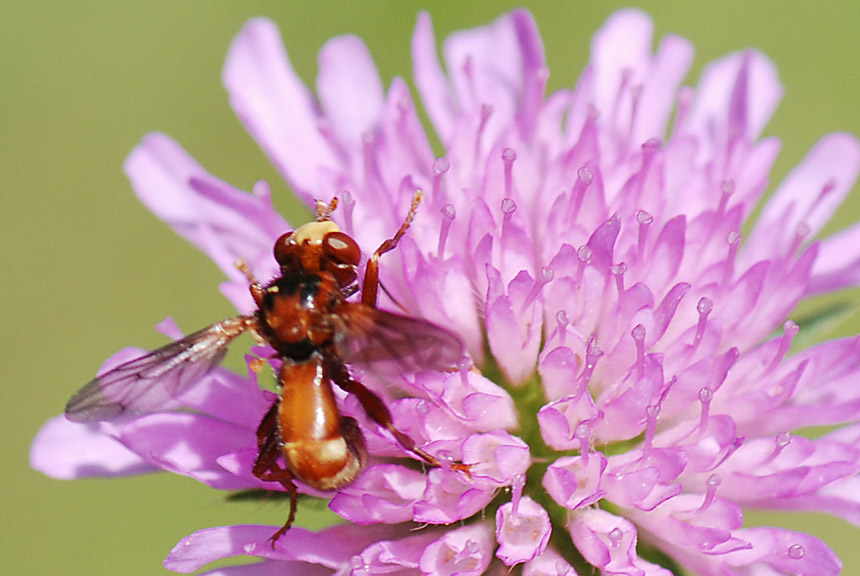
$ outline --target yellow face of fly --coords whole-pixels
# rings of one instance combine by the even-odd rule
[[[340,231],[339,227],[333,222],[329,220],[311,222],[304,224],[294,231],[293,236],[294,241],[298,244],[304,244],[317,245],[321,244],[325,236],[330,233]]]

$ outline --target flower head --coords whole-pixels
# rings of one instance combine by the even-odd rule
[[[639,11],[616,12],[594,37],[591,60],[575,88],[546,94],[547,71],[539,34],[529,13],[517,10],[484,27],[454,34],[444,44],[440,64],[429,17],[419,16],[412,43],[415,85],[445,153],[436,158],[405,81],[396,78],[386,92],[368,51],[357,37],[335,38],[322,49],[316,99],[296,76],[272,22],[254,19],[244,27],[230,49],[223,76],[232,106],[283,176],[306,202],[340,196],[341,206],[332,217],[369,252],[402,223],[415,190],[424,190],[425,202],[399,248],[381,259],[384,288],[407,311],[459,333],[474,363],[455,373],[402,374],[384,384],[372,373],[355,375],[385,396],[396,426],[430,453],[469,464],[469,475],[443,466],[423,471],[415,467],[392,438],[372,424],[353,397],[342,397],[342,412],[359,420],[372,458],[358,480],[334,494],[330,507],[349,522],[315,533],[294,527],[270,549],[271,526],[234,526],[205,529],[182,540],[164,562],[172,571],[191,572],[218,558],[247,554],[264,558],[260,573],[352,573],[501,574],[521,564],[523,574],[669,574],[679,566],[700,574],[838,574],[842,564],[825,543],[810,535],[775,527],[743,527],[743,507],[826,512],[860,525],[860,384],[860,338],[828,341],[791,355],[788,350],[800,327],[786,318],[803,298],[857,284],[860,225],[821,241],[816,237],[855,182],[860,166],[860,144],[849,134],[826,135],[775,191],[752,222],[780,142],[759,136],[783,93],[772,62],[756,51],[732,54],[706,67],[696,88],[681,85],[692,59],[692,47],[682,37],[666,37],[652,53],[652,23]],[[40,432],[33,449],[33,466],[55,477],[132,474],[155,468],[188,475],[218,489],[281,488],[253,477],[257,427],[272,400],[249,369],[248,378],[217,368],[177,400],[187,411],[165,410],[115,423],[83,426],[53,419]],[[167,136],[152,133],[130,155],[125,168],[142,202],[217,262],[229,278],[221,289],[243,314],[255,309],[245,278],[232,264],[241,257],[260,278],[277,273],[270,247],[289,226],[273,211],[264,182],[247,195],[210,175]],[[792,432],[809,425],[834,427],[814,440]],[[108,361],[117,364],[134,352],[124,351]]]

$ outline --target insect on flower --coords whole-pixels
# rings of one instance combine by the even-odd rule
[[[464,355],[464,345],[455,334],[422,319],[387,312],[377,308],[379,256],[394,249],[412,221],[422,197],[418,192],[400,229],[374,252],[366,266],[360,301],[347,301],[360,290],[357,279],[361,252],[355,240],[340,230],[330,217],[338,202],[317,203],[317,220],[279,237],[273,252],[281,274],[263,286],[243,262],[237,265],[248,279],[257,310],[251,314],[229,318],[112,369],[89,382],[69,400],[64,415],[73,422],[105,421],[129,414],[153,412],[197,382],[223,358],[231,341],[249,329],[274,350],[281,393],[263,418],[257,430],[258,453],[252,473],[261,480],[280,483],[291,496],[290,512],[286,523],[271,537],[272,545],[290,528],[296,513],[297,496],[296,479],[318,490],[336,490],[353,482],[366,464],[365,440],[355,419],[340,414],[331,383],[356,396],[368,416],[394,436],[400,445],[432,466],[441,466],[440,461],[416,445],[411,438],[396,428],[386,404],[372,391],[351,377],[347,364],[369,366],[392,361],[405,371],[453,369]],[[450,467],[468,473],[468,466],[454,462]],[[287,466],[279,461],[282,454]]]

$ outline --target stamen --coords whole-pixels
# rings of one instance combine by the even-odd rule
[[[612,118],[612,124],[616,126],[618,125],[618,119],[619,111],[623,95],[628,86],[632,72],[630,69],[623,69],[621,72],[621,81],[612,106],[612,110],[611,114]]]
[[[719,474],[711,474],[706,481],[706,491],[703,503],[699,509],[700,512],[707,510],[714,501],[715,499],[717,489],[721,483],[721,478]]]
[[[638,378],[642,378],[644,374],[645,366],[644,358],[645,354],[645,349],[644,342],[646,335],[646,330],[643,324],[638,324],[631,330],[631,335],[635,342],[637,353],[636,365]]]
[[[764,462],[766,464],[771,462],[777,458],[785,448],[789,446],[792,441],[792,437],[790,433],[786,431],[782,431],[776,436],[774,444],[774,449]]]
[[[643,90],[643,86],[640,84],[631,87],[631,114],[626,136],[628,147],[632,140],[634,128],[635,128],[638,116],[639,106]]]
[[[645,184],[656,154],[660,147],[660,141],[654,137],[642,144],[641,149],[643,154],[641,167],[636,179],[636,195],[632,200],[634,205],[640,201]]]
[[[788,352],[793,339],[799,332],[799,326],[791,320],[785,322],[783,326],[784,330],[783,336],[780,340],[779,348],[767,368],[765,369],[764,374],[770,374],[778,367],[782,360]]]
[[[710,404],[713,399],[713,391],[707,386],[701,388],[698,395],[699,400],[702,406],[702,411],[701,411],[699,427],[700,435],[704,435],[707,428],[709,416],[709,410]]]
[[[573,186],[571,196],[572,196],[567,215],[566,220],[569,224],[574,223],[578,217],[584,198],[587,189],[593,180],[593,175],[590,169],[582,165],[577,172],[577,179]]]
[[[740,243],[742,239],[742,235],[736,231],[732,231],[727,235],[728,250],[729,248],[728,254],[723,272],[723,276],[721,282],[721,289],[724,290],[728,288],[734,276],[735,264],[736,258],[739,248]]]
[[[627,269],[626,263],[621,262],[611,267],[611,272],[615,279],[616,288],[618,295],[619,302],[622,298],[625,290],[624,287],[624,279],[623,277]]]
[[[483,104],[481,107],[481,117],[480,122],[476,136],[475,144],[474,157],[475,161],[479,160],[480,154],[481,141],[488,121],[493,111],[493,106],[488,104]]]
[[[639,226],[637,246],[637,254],[640,262],[644,260],[645,252],[645,246],[649,229],[654,220],[653,216],[644,210],[638,210],[636,215]]]
[[[804,216],[803,220],[811,220],[811,213],[818,207],[824,205],[827,196],[829,196],[836,186],[836,181],[830,180],[824,184],[818,195],[817,201],[810,203],[808,210]]]
[[[560,346],[565,346],[566,335],[569,322],[568,316],[564,310],[560,310],[556,315],[557,327],[557,332]]]
[[[512,172],[513,164],[517,157],[516,151],[511,148],[505,148],[502,153],[502,157],[504,164],[504,177],[505,195],[508,199],[512,197]]]
[[[616,549],[621,545],[623,538],[623,531],[617,527],[615,527],[607,534],[608,540],[609,538],[611,548]]]
[[[603,354],[602,350],[595,344],[595,337],[593,334],[589,340],[586,349],[586,361],[582,372],[579,377],[579,388],[577,395],[583,393],[586,389],[589,383],[597,362]]]
[[[730,198],[734,194],[736,186],[734,180],[730,178],[726,178],[721,184],[721,195],[717,209],[717,213],[721,216],[724,215]]]
[[[574,434],[574,438],[579,441],[579,448],[583,466],[587,467],[589,458],[590,448],[591,423],[587,421],[582,421],[576,428]]]
[[[702,339],[707,323],[708,316],[713,311],[713,301],[707,297],[701,297],[697,304],[697,309],[699,316],[696,333],[692,344],[691,353],[696,351]]]
[[[444,257],[446,243],[450,228],[456,216],[456,211],[453,205],[447,204],[441,208],[442,219],[440,232],[436,255],[440,259]]]
[[[677,135],[680,129],[682,129],[692,106],[694,95],[694,89],[690,86],[682,86],[677,93],[677,103],[674,123],[673,124],[673,138]]]
[[[516,521],[518,513],[518,508],[522,495],[526,479],[524,474],[518,474],[513,477],[511,487],[511,502],[512,506],[511,511],[511,521]]]
[[[592,258],[592,251],[586,244],[577,249],[577,267],[575,279],[575,285],[577,288],[581,287],[585,269]]]
[[[517,206],[515,201],[509,198],[504,198],[501,203],[501,208],[503,215],[501,238],[502,245],[501,246],[503,253],[506,249],[508,240],[511,235],[509,231],[511,225],[513,214],[517,211]]]
[[[374,175],[376,175],[374,154],[375,150],[375,138],[373,134],[374,133],[366,132],[362,134],[362,143],[365,183],[369,187],[377,180]]]
[[[444,157],[440,157],[435,160],[432,167],[433,176],[432,179],[432,196],[431,200],[434,202],[441,202],[443,193],[442,188],[442,177],[450,170],[450,161]]]
[[[796,254],[803,241],[812,231],[811,227],[806,221],[800,221],[795,230],[795,235],[790,248],[785,255],[789,256]]]
[[[347,235],[354,236],[353,213],[356,202],[349,191],[344,189],[339,192],[340,202],[343,208],[342,212],[344,221],[344,229]]]
[[[524,312],[527,307],[531,304],[540,293],[544,286],[553,280],[554,274],[551,268],[545,266],[541,268],[539,277],[535,282],[531,290],[521,306],[520,313]]]
[[[479,551],[479,546],[474,540],[468,539],[465,543],[463,549],[454,555],[453,563],[458,563],[462,561],[473,557],[477,555]]]
[[[657,421],[661,407],[659,405],[650,405],[646,407],[646,425],[645,436],[643,442],[643,456],[647,456],[651,451],[653,444],[653,440],[656,430]]]

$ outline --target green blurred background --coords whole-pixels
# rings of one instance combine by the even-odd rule
[[[141,3],[87,2],[4,2],[0,8],[0,148],[0,231],[2,262],[0,309],[4,334],[0,363],[2,482],[0,533],[0,574],[158,574],[164,556],[180,538],[200,528],[223,524],[282,522],[287,509],[276,503],[226,504],[222,494],[187,479],[163,474],[130,479],[63,482],[44,477],[28,468],[29,444],[42,422],[60,412],[69,395],[88,380],[106,357],[124,345],[156,346],[164,342],[152,327],[170,313],[187,332],[233,313],[216,288],[222,277],[213,265],[144,209],[133,195],[120,167],[126,155],[146,132],[159,129],[177,138],[210,172],[246,190],[259,178],[271,181],[277,205],[294,221],[302,222],[304,214],[232,113],[219,79],[228,44],[249,16],[265,15],[279,23],[293,65],[309,85],[315,83],[317,51],[330,36],[357,33],[368,45],[386,82],[397,74],[411,79],[409,42],[417,11],[426,5],[415,2],[327,3],[312,8],[297,2],[183,3],[160,0]],[[777,183],[823,134],[841,129],[860,134],[860,33],[860,2],[746,2],[639,2],[655,18],[657,37],[676,32],[694,41],[697,61],[687,83],[694,83],[704,63],[738,49],[756,46],[776,61],[787,93],[766,134],[779,136],[785,144],[772,179]],[[591,35],[620,3],[531,3],[543,37],[551,72],[550,89],[572,85],[587,59]],[[801,515],[771,517],[749,514],[751,523],[777,522],[810,531],[829,542],[845,560],[845,574],[860,574],[859,530],[841,521]],[[447,1],[430,8],[438,36],[488,22],[516,4],[508,2],[467,6]],[[853,313],[832,324],[829,336],[855,333],[860,327],[860,317]],[[833,231],[858,218],[860,201],[856,194],[828,230]],[[323,521],[306,506],[299,510],[299,524],[312,526]]]

